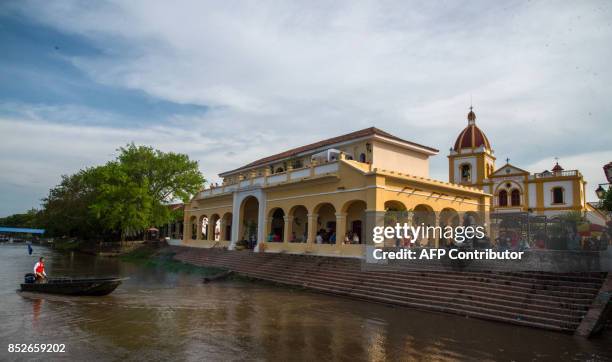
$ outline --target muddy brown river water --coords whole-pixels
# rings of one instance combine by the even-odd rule
[[[107,258],[78,254],[59,254],[45,248],[34,246],[34,255],[29,256],[24,244],[2,244],[0,250],[0,360],[77,360],[81,361],[130,360],[224,361],[237,360],[326,361],[443,360],[578,360],[601,361],[612,360],[612,337],[608,335],[590,341],[567,335],[443,314],[430,313],[369,303],[254,282],[224,281],[202,284],[199,277],[190,274],[169,272]],[[46,256],[48,273],[55,276],[97,276],[116,275],[129,278],[113,294],[103,297],[68,297],[44,295],[21,295],[15,292],[25,273],[29,272],[40,254]],[[66,344],[66,353],[8,353],[10,343],[47,343]]]

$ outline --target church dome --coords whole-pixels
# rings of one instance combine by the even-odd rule
[[[467,116],[468,121],[468,125],[459,135],[456,140],[453,150],[457,152],[462,149],[476,149],[482,146],[486,149],[490,151],[491,150],[491,146],[485,134],[475,125],[476,117],[475,113],[473,111],[472,107],[470,107],[470,111]]]

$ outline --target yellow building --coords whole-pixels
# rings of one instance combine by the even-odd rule
[[[479,188],[489,194],[493,194],[492,205],[492,211],[501,213],[512,212],[530,212],[536,215],[553,216],[571,211],[590,211],[590,205],[586,203],[585,192],[586,183],[581,173],[577,170],[564,170],[557,162],[552,169],[537,173],[532,173],[511,164],[507,161],[502,167],[496,169],[494,152],[487,137],[476,125],[476,116],[471,108],[468,117],[468,125],[459,135],[448,157],[449,161],[449,181],[455,183]]]
[[[429,157],[438,154],[436,149],[405,140],[375,128],[368,128],[293,149],[260,159],[239,168],[219,174],[223,179],[222,185],[203,189],[185,208],[185,230],[183,238],[183,245],[202,247],[224,246],[231,249],[250,244],[258,251],[297,253],[310,253],[322,255],[364,256],[365,244],[371,244],[373,226],[384,224],[390,214],[411,219],[413,223],[439,226],[457,224],[467,216],[477,219],[489,213],[490,195],[476,185],[461,185],[429,179]],[[437,239],[419,240],[420,245],[437,246],[441,242]]]

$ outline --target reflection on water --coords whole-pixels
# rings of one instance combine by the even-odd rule
[[[254,283],[228,281],[202,284],[198,277],[142,267],[109,258],[97,258],[81,254],[61,255],[39,247],[31,257],[24,246],[0,245],[0,360],[17,358],[6,351],[7,343],[66,343],[66,358],[109,360],[125,359],[222,360],[457,360],[551,360],[610,360],[612,356],[610,336],[588,341],[565,335],[448,315],[415,311]],[[111,295],[103,297],[70,297],[28,294],[20,295],[15,292],[25,273],[29,271],[40,253],[46,256],[50,275],[116,275],[130,278]]]

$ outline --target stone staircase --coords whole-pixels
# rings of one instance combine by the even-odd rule
[[[219,249],[199,249],[183,247],[170,247],[175,254],[175,259],[195,265],[227,268],[246,276],[287,285],[304,287],[321,292],[431,311],[452,313],[466,316],[570,333],[574,332],[587,312],[605,277],[605,273],[560,274],[540,272],[464,272],[405,269],[390,271],[363,271],[360,259],[267,253],[255,253],[248,251],[230,251]]]

